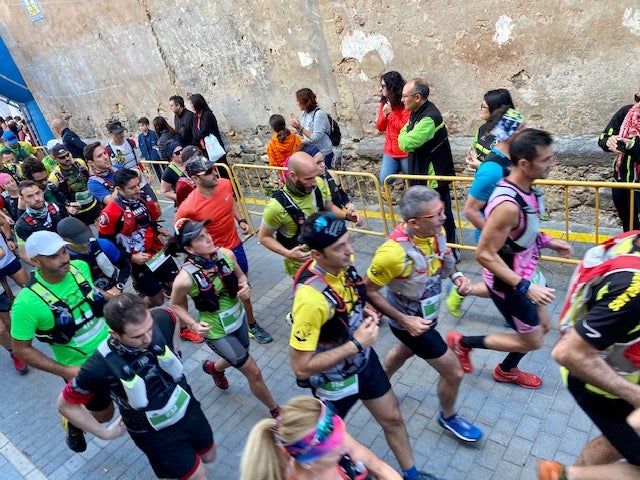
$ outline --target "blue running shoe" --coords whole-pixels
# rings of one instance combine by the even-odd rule
[[[254,338],[259,343],[264,344],[272,342],[273,340],[272,336],[265,330],[259,325],[256,322],[253,326],[249,325],[249,334],[250,338]]]
[[[452,432],[455,436],[464,441],[469,442],[476,442],[482,437],[483,433],[481,429],[471,424],[456,413],[451,417],[447,419],[444,418],[441,410],[438,414],[438,423],[444,428]]]

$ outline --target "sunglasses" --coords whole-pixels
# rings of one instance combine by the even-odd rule
[[[175,151],[174,150],[173,155],[180,155],[183,150],[181,148],[180,150]]]
[[[431,214],[419,216],[413,218],[414,220],[423,219],[427,219],[436,217],[441,215],[444,211],[444,204],[442,204],[441,208],[436,212]]]
[[[211,167],[206,170],[195,175],[199,176],[208,175],[209,175],[213,173],[214,169],[214,167]]]

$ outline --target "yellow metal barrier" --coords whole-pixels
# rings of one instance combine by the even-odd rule
[[[600,224],[601,212],[601,190],[613,188],[635,190],[640,189],[640,183],[594,182],[561,180],[536,180],[535,186],[550,187],[541,189],[548,195],[557,193],[552,190],[562,189],[563,209],[562,215],[564,226],[564,230],[545,228],[541,229],[555,238],[563,238],[570,242],[576,242],[596,245],[611,236],[602,233]],[[474,177],[424,176],[396,174],[388,177],[384,187],[387,201],[387,208],[390,213],[388,219],[394,228],[400,217],[394,213],[390,185],[396,179],[403,181],[406,189],[409,181],[423,181],[427,183],[434,180],[451,182],[452,210],[454,214],[456,226],[461,243],[448,244],[455,248],[476,251],[476,246],[464,244],[463,229],[475,227],[462,219],[460,204],[465,202],[468,194],[468,189]],[[574,232],[570,226],[577,224],[570,219],[571,189],[582,193],[587,189],[593,189],[593,195],[585,206],[593,210],[594,223],[592,232]],[[542,256],[542,260],[549,260],[562,263],[577,263],[578,259],[566,259],[549,256]],[[630,195],[630,201],[631,219],[633,219],[635,210],[634,195]],[[545,220],[550,220],[547,207],[547,214]],[[589,204],[593,201],[593,207]]]
[[[165,170],[170,163],[166,161],[154,161],[142,160],[140,163],[144,165],[148,174],[149,182],[158,197],[159,202],[173,205],[173,201],[163,196],[160,189],[161,176],[160,172]],[[222,163],[214,163],[219,177],[220,175],[220,169],[224,170],[231,181],[233,189],[242,217],[246,218],[252,232],[244,238],[244,242],[257,231],[255,227],[244,202],[241,199],[243,194],[238,187],[237,183],[229,166]]]
[[[475,228],[460,214],[474,177],[462,176],[451,177],[443,176],[389,175],[383,189],[376,176],[368,172],[334,171],[349,194],[357,212],[364,218],[363,227],[349,227],[351,231],[385,238],[401,219],[395,211],[390,185],[396,180],[402,181],[407,189],[408,181],[446,181],[451,183],[452,208],[460,242],[449,246],[475,252],[476,246],[464,242],[464,231]],[[548,196],[562,197],[563,209],[559,216],[557,210],[547,214],[543,221],[543,231],[556,238],[563,238],[570,242],[596,245],[610,236],[601,232],[600,220],[601,216],[602,190],[613,188],[635,190],[640,189],[640,184],[631,183],[570,181],[566,180],[539,180],[534,183],[542,188]],[[265,207],[275,190],[281,187],[284,168],[265,165],[236,164],[231,167],[225,164],[215,163],[217,171],[224,170],[230,178],[241,214],[249,223],[252,234],[257,231],[252,215],[262,216]],[[592,190],[583,205],[591,210],[594,221],[591,231],[579,232],[572,229],[577,223],[570,218],[570,208],[579,194],[584,197],[587,190]],[[158,165],[166,167],[169,162],[157,161],[142,161],[151,173],[152,185],[160,197],[159,189],[160,181],[153,166]],[[543,260],[566,263],[577,263],[577,259],[566,259],[543,255]],[[555,222],[564,223],[564,228],[544,228],[545,221],[550,221],[553,215]],[[631,219],[635,211],[634,195],[630,195]],[[171,203],[165,199],[161,202]]]
[[[349,183],[348,189],[356,211],[363,217],[363,227],[350,226],[349,230],[356,232],[383,237],[387,236],[389,232],[384,213],[384,201],[382,197],[379,181],[375,175],[365,172],[334,171],[342,183]],[[281,173],[286,168],[264,165],[236,164],[231,167],[239,189],[238,201],[246,205],[247,212],[254,215],[262,216],[264,208],[270,199],[274,191],[282,186]],[[374,201],[369,200],[374,191],[376,197]]]

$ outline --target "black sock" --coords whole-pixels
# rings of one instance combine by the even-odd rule
[[[507,372],[518,366],[519,363],[525,355],[524,353],[510,352],[500,365],[501,369],[505,372]]]
[[[485,336],[464,336],[461,340],[461,345],[466,348],[472,348],[487,349],[484,342]]]

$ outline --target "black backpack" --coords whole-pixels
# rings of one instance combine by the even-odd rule
[[[340,129],[339,125],[328,113],[327,115],[328,119],[330,128],[327,134],[333,146],[337,146],[340,144],[342,135]]]
[[[342,136],[339,125],[329,114],[325,112],[327,114],[329,125],[329,131],[325,132],[329,138],[333,146],[337,146],[340,144]],[[316,108],[312,116],[315,117],[315,114],[319,108]]]

